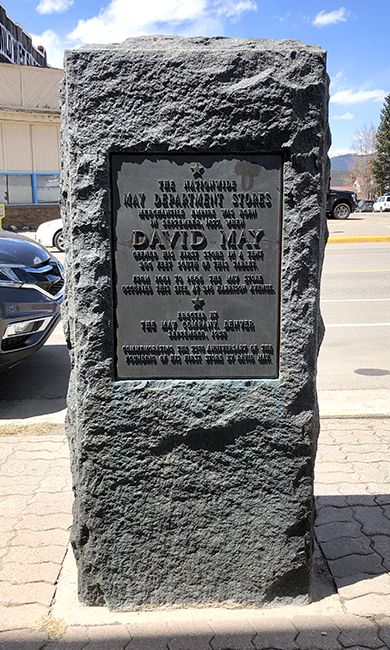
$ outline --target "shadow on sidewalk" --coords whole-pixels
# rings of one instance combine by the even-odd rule
[[[0,650],[172,650],[321,650],[366,649],[385,650],[390,647],[390,619],[374,621],[357,617],[347,617],[341,614],[331,616],[295,616],[290,619],[282,617],[269,617],[257,624],[241,618],[235,627],[211,622],[212,629],[207,633],[190,621],[181,621],[179,634],[172,630],[144,629],[123,625],[68,628],[62,638],[57,640],[49,640],[39,633],[25,630],[0,635]]]
[[[8,419],[24,417],[23,410],[28,409],[27,417],[31,417],[53,413],[53,401],[56,401],[55,407],[56,411],[66,408],[66,397],[69,379],[70,367],[69,354],[66,345],[55,345],[45,344],[36,354],[24,360],[7,371],[7,381],[2,382],[0,404],[3,419]]]
[[[318,544],[327,562],[331,574],[335,582],[339,596],[349,612],[367,616],[390,613],[390,533],[390,495],[380,494],[374,495],[363,495],[331,496],[320,496],[316,498],[316,511],[315,532]],[[382,600],[384,610],[380,610]]]

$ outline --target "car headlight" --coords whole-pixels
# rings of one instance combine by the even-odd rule
[[[22,287],[23,283],[14,271],[15,268],[19,268],[24,269],[28,267],[23,264],[18,264],[12,263],[12,269],[9,264],[0,262],[0,287],[6,288],[10,288],[12,287],[17,288]]]

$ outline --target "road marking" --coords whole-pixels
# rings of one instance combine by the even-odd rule
[[[323,271],[323,274],[333,274],[340,273],[338,274],[345,273],[364,273],[383,272],[390,272],[390,269],[375,269],[373,270],[358,270],[338,271]]]
[[[321,303],[332,303],[353,302],[367,302],[390,301],[390,298],[382,298],[380,299],[333,299],[335,300],[329,299],[321,300]]]
[[[355,248],[352,252],[350,248],[341,250],[338,248],[334,249],[326,249],[325,253],[326,257],[331,257],[336,259],[341,257],[344,258],[352,257],[356,257],[357,253]],[[383,249],[379,250],[371,248],[368,253],[366,251],[365,254],[368,257],[374,257],[383,256],[384,252]],[[359,251],[364,250],[359,248]],[[386,253],[388,248],[386,247]]]
[[[373,327],[386,326],[390,326],[390,323],[365,323],[345,324],[327,324],[325,323],[326,328],[337,327]]]
[[[343,237],[335,237],[329,236],[327,243],[330,244],[340,244],[363,243],[389,242],[390,242],[390,236],[365,236]]]

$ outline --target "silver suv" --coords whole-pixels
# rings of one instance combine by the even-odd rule
[[[60,319],[60,307],[63,299],[64,285],[64,275],[62,266],[54,256],[43,246],[24,236],[0,230],[0,369],[8,368],[39,350],[48,338]]]
[[[386,194],[386,195],[379,197],[375,202],[373,206],[373,210],[376,212],[381,212],[389,210],[390,212],[390,194]]]

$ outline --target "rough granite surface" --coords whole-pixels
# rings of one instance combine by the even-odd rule
[[[319,308],[319,286],[326,235],[325,200],[329,172],[327,155],[330,139],[327,118],[328,88],[325,51],[296,41],[162,37],[132,38],[119,45],[89,46],[66,53],[62,101],[62,150],[63,166],[62,209],[67,245],[67,291],[63,315],[72,362],[67,423],[75,497],[72,542],[79,572],[79,598],[88,605],[106,604],[112,608],[228,603],[260,605],[302,601],[309,592],[313,514],[313,469],[319,425],[316,392],[316,365],[323,329]],[[284,170],[280,376],[272,380],[184,380],[114,381],[114,314],[112,285],[109,157],[111,152],[284,153]]]

